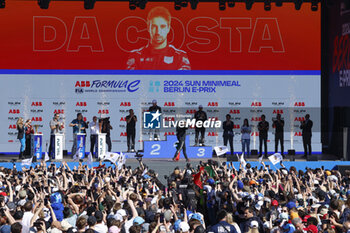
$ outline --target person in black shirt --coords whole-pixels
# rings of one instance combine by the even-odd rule
[[[135,131],[135,127],[137,120],[136,114],[135,116],[134,113],[133,109],[130,109],[129,111],[129,115],[127,116],[126,117],[127,126],[126,124],[127,140],[128,153],[129,151],[130,153],[130,148],[134,153],[135,149],[135,137],[136,133]]]
[[[228,113],[226,116],[226,121],[223,122],[223,127],[224,133],[223,131],[224,146],[227,146],[227,142],[229,141],[231,154],[232,156],[234,151],[233,145],[233,141],[234,133],[233,135],[234,124],[232,120],[231,121],[231,117]]]
[[[302,134],[304,150],[304,155],[306,158],[307,154],[307,150],[309,153],[310,156],[312,151],[311,147],[311,143],[312,131],[311,131],[313,126],[313,122],[309,119],[311,115],[307,114],[305,116],[305,121],[302,122],[300,128],[301,130],[302,128]]]
[[[152,102],[152,106],[150,106],[148,111],[152,113],[154,113],[158,111],[160,113],[162,112],[161,107],[160,108],[157,104],[157,100],[153,100]],[[160,140],[159,133],[159,129],[155,129],[154,132],[154,140],[156,141]],[[150,139],[152,142],[152,139],[153,129],[150,129]]]
[[[264,114],[261,116],[261,120],[258,124],[259,136],[259,146],[260,158],[262,155],[262,145],[264,142],[265,156],[266,158],[267,156],[267,141],[268,137],[269,123],[264,119],[266,118]]]
[[[202,125],[202,127],[196,127],[195,130],[195,146],[198,146],[198,141],[200,146],[203,146],[204,142],[205,134],[205,129]],[[199,110],[195,113],[194,117],[196,120],[196,122],[199,121],[203,122],[207,120],[207,115],[205,111],[203,111],[203,106],[201,105],[199,105]],[[199,133],[201,133],[201,137],[199,141]]]
[[[177,156],[181,151],[182,150],[187,163],[189,160],[187,156],[186,149],[185,141],[186,139],[186,130],[188,129],[185,124],[186,124],[186,121],[184,120],[181,121],[179,121],[176,130],[176,134],[178,141],[177,149],[173,158],[173,161],[175,161],[175,159]]]
[[[277,114],[276,119],[273,119],[273,128],[275,128],[275,153],[277,153],[278,149],[278,143],[280,140],[281,148],[281,154],[283,157],[284,151],[284,120],[281,119],[281,115],[279,114]]]
[[[101,122],[102,122],[101,132],[104,133],[106,133],[106,143],[108,146],[108,152],[111,152],[112,148],[112,145],[110,135],[110,130],[114,129],[113,128],[110,124],[110,117],[106,117],[108,118],[103,118],[98,121]]]

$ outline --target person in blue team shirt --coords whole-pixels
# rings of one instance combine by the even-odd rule
[[[89,122],[85,122],[83,119],[83,115],[80,113],[78,113],[77,116],[77,118],[72,121],[69,125],[71,127],[73,127],[73,140],[72,153],[73,157],[77,150],[77,135],[78,133],[82,133],[86,134],[86,130],[88,127]]]

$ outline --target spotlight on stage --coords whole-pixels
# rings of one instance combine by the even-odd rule
[[[88,9],[93,9],[95,4],[96,0],[84,0],[84,9],[90,10]]]
[[[246,9],[249,10],[251,9],[254,3],[254,0],[247,0],[245,1],[246,3]]]
[[[277,7],[282,7],[283,4],[283,0],[275,0],[275,3]]]
[[[313,11],[317,11],[318,9],[318,0],[311,0],[311,10]]]
[[[50,0],[38,0],[38,5],[39,5],[41,9],[48,9],[49,7]]]
[[[235,5],[235,1],[233,0],[228,0],[227,4],[228,2],[228,7],[233,8]]]
[[[223,11],[224,10],[226,9],[226,0],[219,0],[219,10]]]
[[[270,11],[271,9],[271,0],[265,0],[264,3],[264,7],[265,11]]]
[[[303,2],[303,0],[294,0],[295,8],[296,10],[300,10],[301,8],[301,6]]]
[[[0,0],[0,8],[5,8],[5,0]]]
[[[196,9],[199,2],[199,0],[190,0],[190,3],[191,9],[195,10]]]

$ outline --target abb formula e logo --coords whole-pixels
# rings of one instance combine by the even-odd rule
[[[128,81],[130,80],[96,80],[88,81],[90,80],[86,80],[82,81],[76,81],[74,87],[76,88],[75,91],[77,93],[90,92],[94,93],[99,92],[105,92],[105,90],[108,92],[132,92],[130,93],[137,91],[140,87],[140,80]]]

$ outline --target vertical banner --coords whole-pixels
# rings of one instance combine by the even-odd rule
[[[55,138],[54,153],[55,151],[54,156],[55,156],[54,159],[58,160],[62,160],[63,158],[63,148],[64,142],[63,144],[64,136],[63,134],[55,134]]]
[[[97,141],[95,145],[96,145],[96,155],[95,157],[103,159],[102,158],[105,156],[106,152],[106,134],[104,133],[99,133],[97,137]]]
[[[84,159],[85,157],[85,144],[86,134],[78,133],[77,135],[76,133],[77,140],[76,138],[77,142],[77,147],[79,159]]]
[[[31,137],[31,154],[32,156],[36,156],[37,159],[42,159],[42,145],[43,135],[41,134],[32,134]]]

